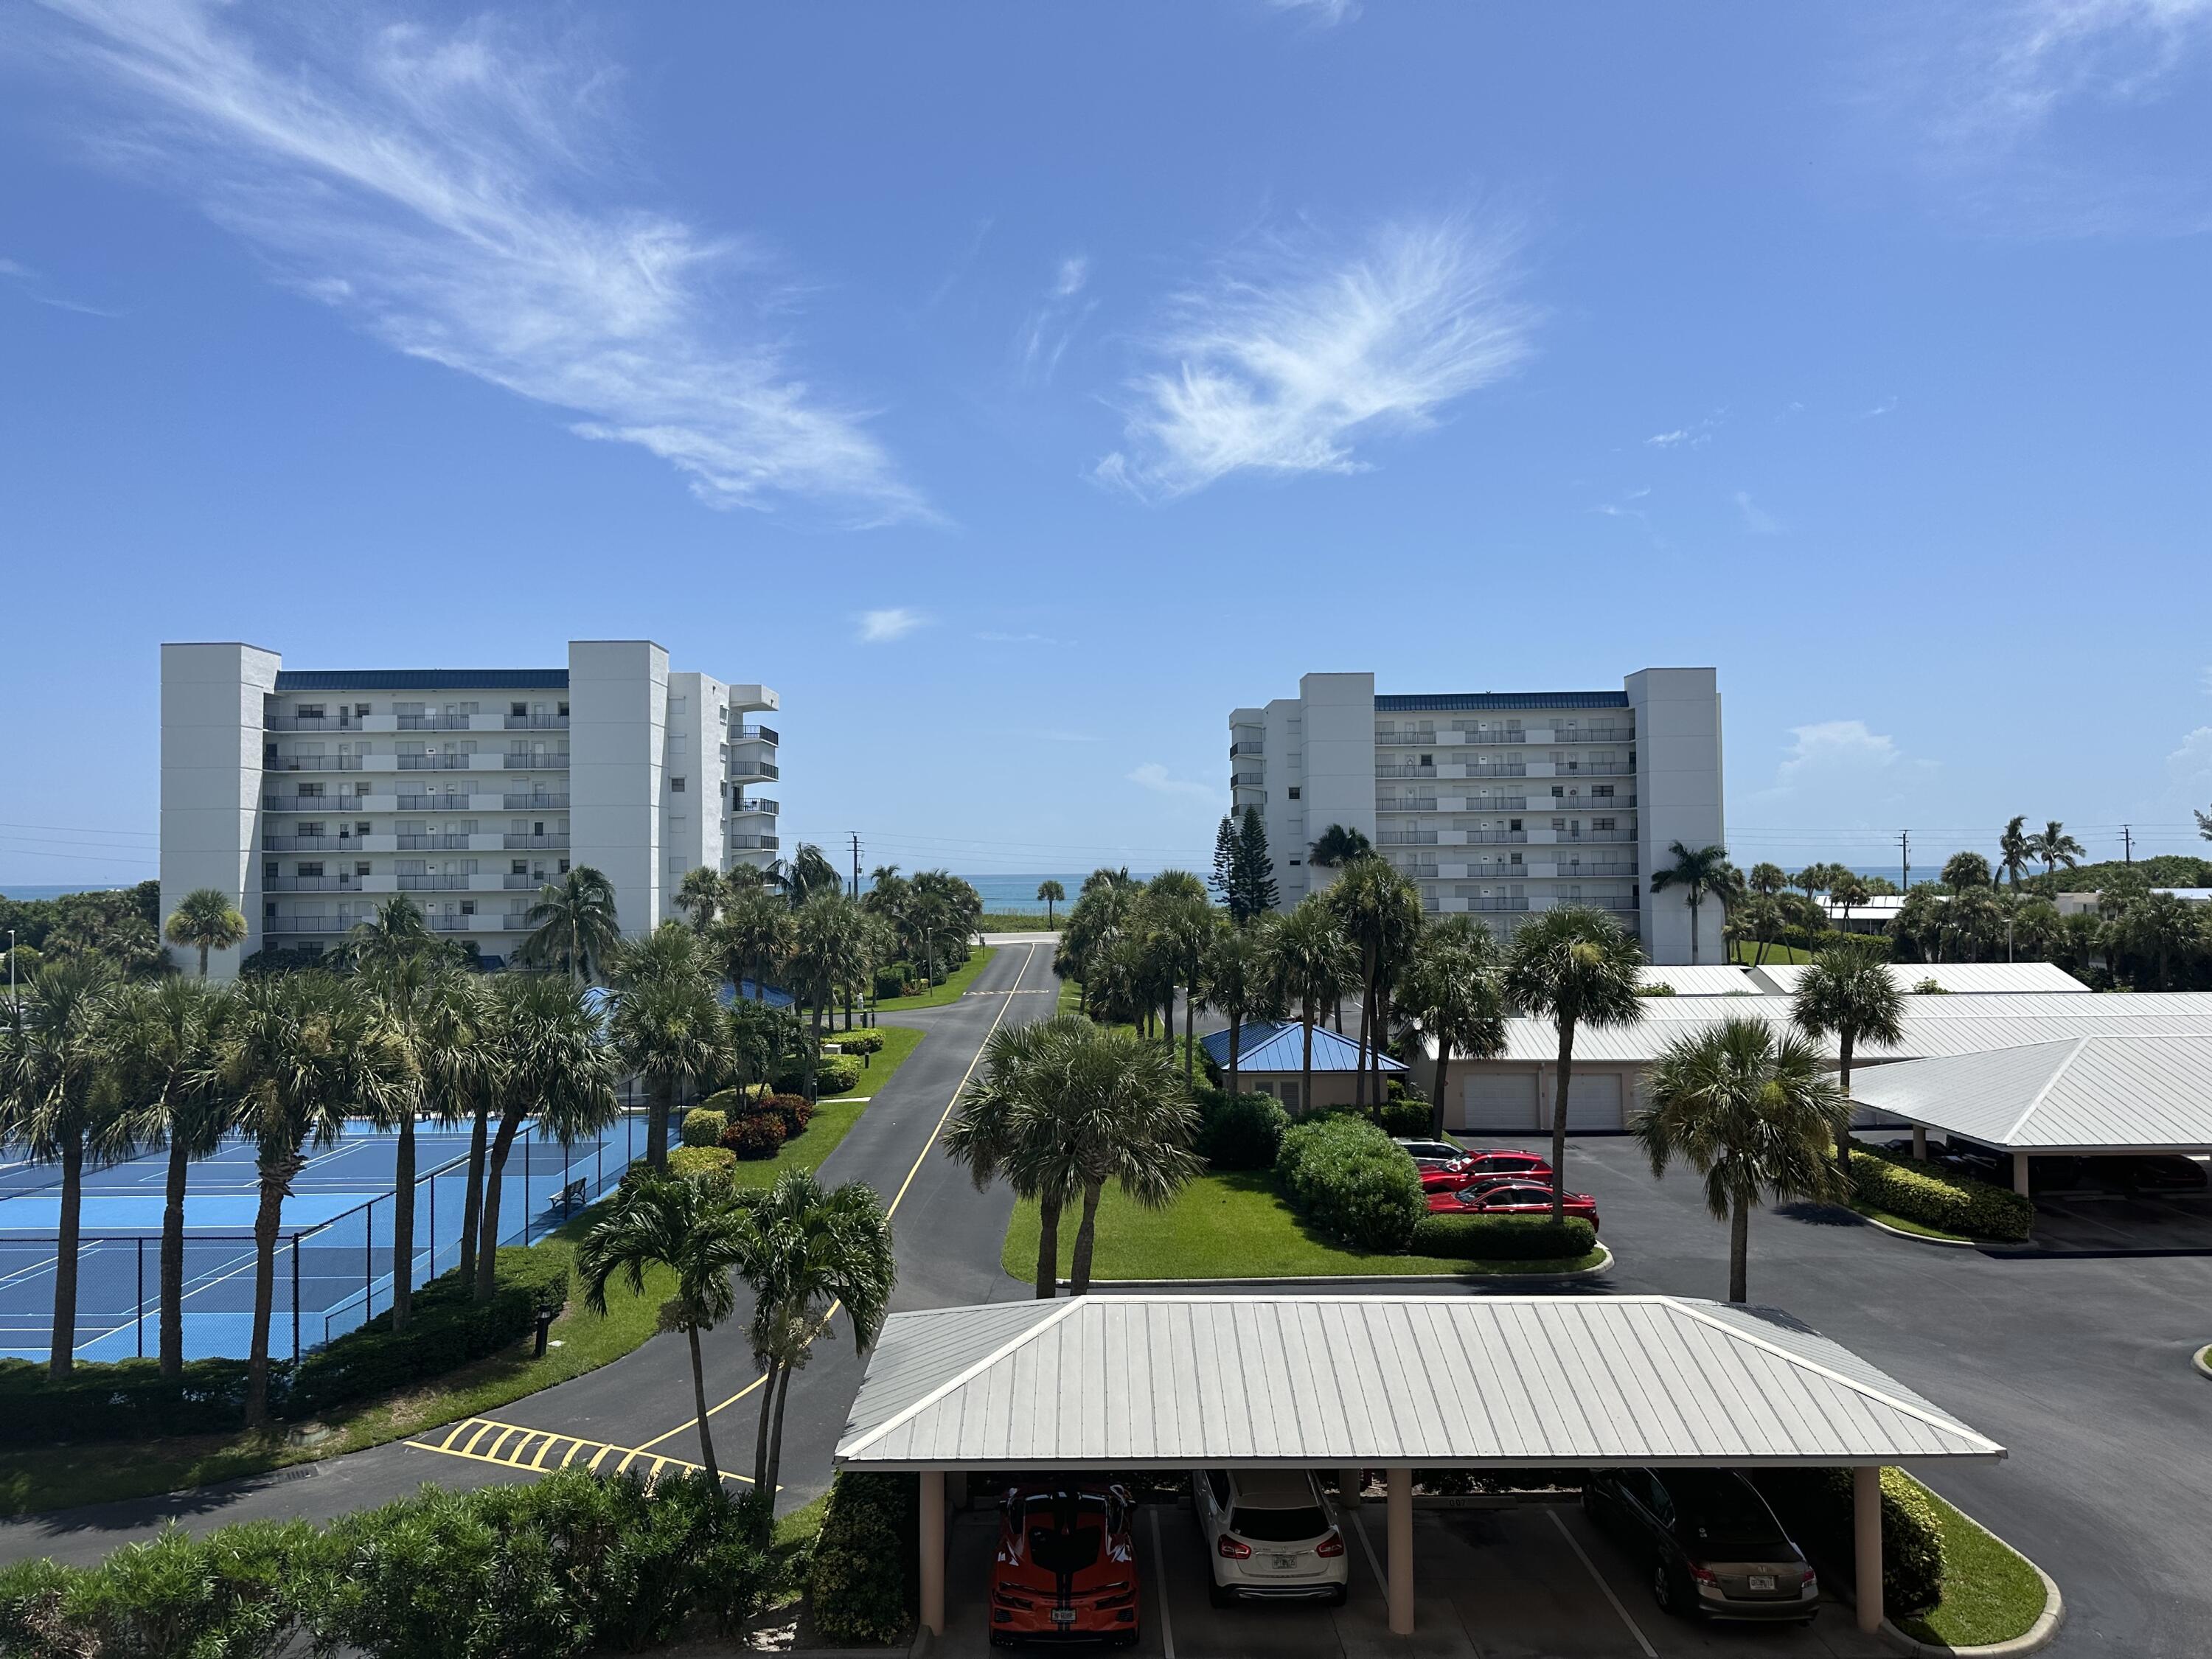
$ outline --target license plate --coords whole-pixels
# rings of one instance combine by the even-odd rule
[[[1076,1610],[1072,1608],[1054,1608],[1050,1610],[1050,1618],[1052,1622],[1060,1624],[1072,1624],[1075,1621],[1077,1615]]]
[[[1274,1567],[1279,1571],[1291,1571],[1295,1565],[1293,1557],[1285,1555],[1276,1555],[1272,1558]]]
[[[1749,1589],[1755,1592],[1772,1592],[1776,1588],[1776,1577],[1771,1575],[1748,1575],[1747,1582]]]

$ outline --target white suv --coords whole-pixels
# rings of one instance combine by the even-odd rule
[[[1340,1606],[1346,1598],[1348,1577],[1345,1541],[1329,1504],[1311,1474],[1300,1470],[1195,1471],[1192,1479],[1194,1507],[1212,1570],[1211,1597],[1218,1606],[1239,1599],[1319,1599]]]

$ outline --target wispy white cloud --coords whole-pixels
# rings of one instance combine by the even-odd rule
[[[895,641],[925,625],[928,619],[921,613],[908,607],[890,607],[863,611],[857,618],[857,637],[862,643],[881,643]]]
[[[36,303],[81,314],[112,319],[126,314],[121,311],[102,307],[53,293],[36,271],[17,260],[0,257],[0,277],[10,280],[22,296]]]
[[[1757,505],[1747,491],[1740,489],[1734,493],[1732,499],[1745,528],[1751,534],[1763,536],[1781,534],[1784,527],[1779,520]]]
[[[270,259],[282,281],[343,313],[390,346],[574,414],[579,435],[641,447],[677,467],[702,501],[726,507],[803,498],[865,523],[927,514],[856,411],[825,399],[792,371],[773,314],[794,297],[761,250],[706,231],[676,214],[615,199],[622,180],[606,155],[619,129],[611,103],[616,70],[578,37],[555,38],[486,18],[447,26],[364,21],[320,9],[260,11],[189,0],[41,0],[48,26],[35,33],[52,61],[112,100],[101,151],[115,163],[170,181]]]
[[[1174,779],[1165,766],[1154,761],[1139,764],[1127,775],[1127,781],[1156,793],[1181,797],[1212,798],[1219,793],[1215,787],[1204,783]]]
[[[1316,27],[1330,27],[1354,20],[1360,15],[1361,8],[1358,0],[1267,0],[1267,3],[1276,10],[1303,15]]]
[[[1644,441],[1647,446],[1662,448],[1672,447],[1691,441],[1691,434],[1686,429],[1678,428],[1648,437]]]
[[[1356,250],[1280,241],[1219,265],[1206,281],[1174,298],[1168,325],[1146,344],[1164,365],[1130,383],[1124,448],[1109,454],[1093,469],[1093,477],[1152,500],[1185,495],[1241,470],[1281,475],[1363,471],[1354,444],[1381,431],[1426,428],[1446,404],[1510,374],[1529,356],[1535,313],[1515,298],[1521,237],[1513,227],[1456,217],[1386,225]]]
[[[1893,395],[1862,411],[1860,418],[1864,419],[1878,418],[1895,411],[1899,404],[1899,399]]]
[[[1702,448],[1711,443],[1716,432],[1725,423],[1726,410],[1722,408],[1691,424],[1659,432],[1643,440],[1646,447],[1664,450],[1680,448]]]
[[[2185,737],[2178,748],[2166,757],[2168,772],[2177,782],[2191,783],[2212,775],[2212,726],[2197,727]]]
[[[2011,3],[1976,5],[1964,38],[1966,52],[1978,62],[1980,73],[1953,88],[1943,119],[1953,137],[2007,140],[2040,127],[2069,102],[2089,100],[2124,105],[2160,96],[2191,56],[2212,46],[2212,0],[2012,0]]]
[[[1024,384],[1048,384],[1070,344],[1096,308],[1096,301],[1078,302],[1089,280],[1090,261],[1086,256],[1073,255],[1060,259],[1041,301],[1028,314],[1018,334],[1019,378]]]
[[[1873,732],[1863,720],[1838,720],[1791,727],[1792,745],[1778,769],[1777,786],[1787,789],[1823,774],[1861,773],[1893,767],[1901,756],[1892,737]]]

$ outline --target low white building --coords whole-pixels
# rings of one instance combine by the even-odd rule
[[[773,690],[670,669],[666,650],[647,641],[572,641],[565,667],[528,669],[285,670],[278,653],[241,643],[165,643],[161,652],[161,885],[165,915],[187,890],[210,886],[233,896],[249,926],[243,949],[211,956],[210,973],[226,977],[264,944],[331,945],[394,892],[415,898],[434,928],[497,959],[520,943],[538,888],[580,866],[598,868],[613,883],[623,930],[641,934],[673,913],[673,894],[688,871],[773,860],[779,802],[747,791],[778,778],[778,732],[744,717],[780,706]]]

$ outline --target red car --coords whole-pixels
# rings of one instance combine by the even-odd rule
[[[1431,1192],[1427,1194],[1429,1212],[1439,1214],[1549,1215],[1553,1189],[1549,1186],[1529,1182],[1507,1180],[1468,1186],[1456,1191]],[[1594,1199],[1589,1194],[1566,1194],[1564,1205],[1565,1214],[1589,1220],[1595,1230],[1600,1223]]]
[[[1424,1189],[1433,1192],[1455,1190],[1480,1178],[1519,1178],[1549,1183],[1554,1176],[1551,1165],[1541,1157],[1528,1152],[1499,1150],[1471,1152],[1449,1167],[1422,1170]]]
[[[1032,1640],[1072,1640],[1128,1646],[1137,1642],[1139,1625],[1139,1585],[1131,1529],[1133,1504],[1126,1489],[1119,1485],[1068,1484],[1012,1487],[1006,1493],[991,1594],[991,1643],[1000,1647]]]

